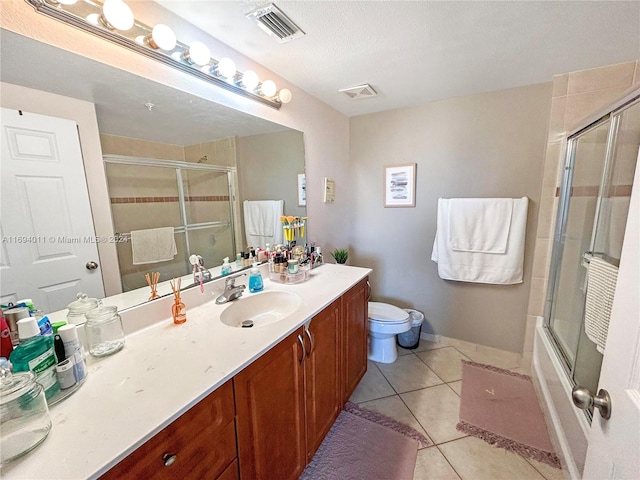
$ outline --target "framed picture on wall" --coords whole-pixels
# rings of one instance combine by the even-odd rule
[[[298,206],[306,206],[306,173],[297,173],[297,190]]]
[[[384,207],[415,207],[416,168],[416,163],[409,163],[407,164],[389,165],[384,167]]]

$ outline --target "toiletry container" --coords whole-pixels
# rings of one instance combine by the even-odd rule
[[[85,293],[78,293],[76,297],[78,299],[67,306],[68,310],[67,319],[67,324],[74,324],[78,326],[77,333],[78,333],[79,341],[85,352],[87,351],[87,344],[85,332],[85,328],[86,318],[85,314],[90,311],[99,307],[101,303],[95,298],[89,298]]]
[[[41,336],[35,317],[29,317],[18,321],[18,327],[20,343],[12,352],[9,359],[13,365],[14,372],[22,372],[33,371],[37,381],[44,389],[47,400],[50,400],[60,390],[56,375],[57,358],[54,349],[54,338],[51,336]]]
[[[263,279],[261,274],[258,268],[258,264],[254,263],[252,268],[250,272],[248,283],[249,290],[252,294],[263,290],[264,285],[263,284]]]
[[[113,306],[103,306],[86,313],[87,320],[85,328],[89,352],[92,356],[99,357],[110,355],[119,351],[124,347],[125,341],[125,336],[121,318],[117,311],[117,307]]]
[[[226,256],[223,260],[223,264],[221,270],[221,275],[227,275],[231,273],[231,267],[229,263],[229,258],[227,257]]]
[[[43,387],[37,381],[32,371],[12,374],[7,360],[3,357],[0,361],[0,466],[30,451],[36,447],[47,437],[52,425]]]

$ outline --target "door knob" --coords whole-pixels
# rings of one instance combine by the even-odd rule
[[[592,395],[589,390],[583,387],[576,385],[572,390],[572,399],[575,406],[581,409],[586,410],[592,406],[599,409],[601,417],[605,419],[609,419],[611,415],[611,398],[608,392],[601,388],[596,396]]]
[[[88,261],[85,266],[87,270],[95,270],[98,268],[99,264],[93,261]]]

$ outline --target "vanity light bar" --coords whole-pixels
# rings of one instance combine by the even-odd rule
[[[227,77],[222,72],[229,72],[233,63],[230,59],[217,60],[210,58],[207,47],[196,41],[190,46],[178,41],[170,28],[165,25],[155,26],[156,30],[134,19],[131,27],[126,30],[117,30],[114,25],[128,26],[132,17],[131,10],[123,0],[105,0],[103,4],[97,0],[24,0],[39,12],[80,29],[84,30],[102,38],[225,89],[277,109],[291,100],[291,93],[287,88],[276,91],[274,82],[268,80],[261,82],[242,82],[243,73],[239,72]],[[129,20],[121,23],[121,17],[113,17],[113,11]],[[247,70],[248,75],[254,79],[255,73]],[[159,29],[163,39],[158,38]],[[161,50],[173,46],[170,50]],[[105,3],[109,8],[105,9]]]

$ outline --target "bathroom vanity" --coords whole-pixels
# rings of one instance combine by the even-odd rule
[[[187,323],[173,326],[169,311],[158,317],[163,299],[126,312],[125,324],[140,319],[140,329],[128,334],[125,349],[113,356],[91,361],[86,384],[67,400],[51,408],[52,432],[40,447],[2,469],[2,478],[218,478],[223,479],[298,478],[324,438],[345,403],[367,369],[367,310],[369,269],[326,264],[312,271],[308,281],[293,286],[265,281],[265,292],[255,294],[245,293],[240,299],[221,306],[212,301],[222,292],[224,280],[208,283],[204,293],[192,288],[182,295],[187,308]],[[242,329],[221,322],[221,314],[241,301],[271,292],[287,292],[302,299],[295,312],[276,322]]]

